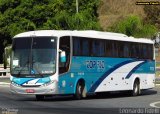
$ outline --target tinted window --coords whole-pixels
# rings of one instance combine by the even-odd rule
[[[103,40],[91,39],[91,55],[97,57],[104,57],[105,55],[105,42]]]
[[[75,37],[74,36],[73,42],[74,46],[73,44],[73,55],[80,55],[81,53],[81,43],[79,38]]]
[[[12,44],[13,48],[12,46],[13,51],[15,49],[30,49],[31,47],[32,38],[16,38],[14,39],[13,40],[13,46]]]
[[[140,43],[132,42],[125,42],[121,41],[109,40],[98,39],[88,38],[74,37],[73,39],[74,43],[73,50],[73,55],[78,56],[86,56],[103,57],[111,57],[116,58],[114,57],[123,58],[129,58],[146,59],[153,59],[153,45],[149,44]]]
[[[90,53],[89,48],[89,40],[87,39],[81,39],[81,47],[82,55],[85,56],[89,56]]]

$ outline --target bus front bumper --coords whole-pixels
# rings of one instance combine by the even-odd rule
[[[43,85],[36,87],[29,86],[27,87],[19,86],[12,83],[10,85],[10,91],[15,94],[25,94],[36,95],[40,94],[38,95],[54,95],[58,94],[58,83],[53,83],[49,85],[45,86],[41,86]]]

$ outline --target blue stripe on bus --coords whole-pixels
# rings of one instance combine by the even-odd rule
[[[96,89],[104,79],[108,76],[110,75],[108,74],[110,74],[118,68],[126,64],[131,63],[137,61],[135,60],[127,60],[129,61],[125,61],[116,65],[112,68],[110,69],[101,76],[93,85],[89,91],[90,92],[94,92]]]
[[[141,66],[147,62],[148,61],[143,61],[143,62],[134,67],[128,74],[125,79],[129,79],[134,72]]]
[[[33,80],[35,78],[24,78],[14,77],[13,80],[10,80],[17,84],[22,85],[27,82]]]
[[[48,77],[40,78],[18,78],[14,77],[12,81],[15,83],[20,84],[18,85],[22,85],[29,82],[30,81],[37,79],[38,79],[40,80],[36,80],[38,81],[34,84],[39,83],[46,83],[52,80]],[[18,79],[20,80],[17,80]]]

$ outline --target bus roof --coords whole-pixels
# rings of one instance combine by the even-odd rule
[[[112,40],[125,41],[132,42],[147,43],[153,44],[153,41],[149,39],[141,38],[128,37],[127,35],[119,33],[107,32],[103,32],[91,30],[77,31],[78,30],[73,31],[69,30],[39,30],[37,31],[32,31],[21,33],[15,36],[14,38],[20,37],[24,37],[39,36],[55,36],[59,37],[64,36],[70,36],[85,37],[91,38],[106,39]]]

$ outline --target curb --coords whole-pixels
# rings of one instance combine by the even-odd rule
[[[10,83],[2,82],[0,82],[0,85],[10,85]]]
[[[160,86],[160,84],[155,84],[156,86]]]
[[[12,76],[9,75],[5,75],[7,76],[0,76],[0,78],[8,78]]]

